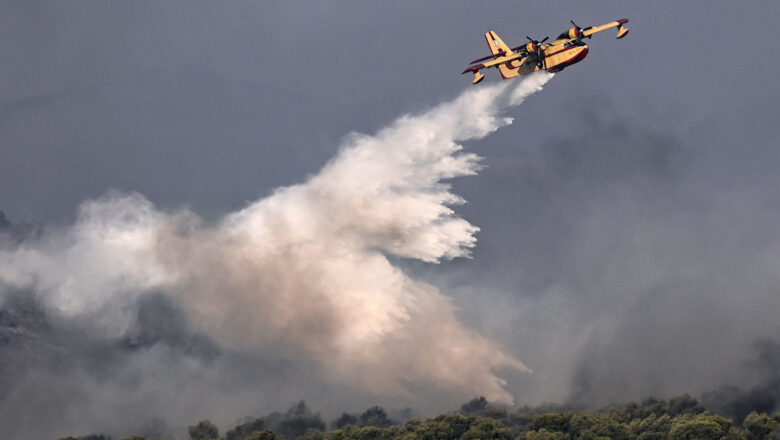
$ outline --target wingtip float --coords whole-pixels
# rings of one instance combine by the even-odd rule
[[[468,64],[482,63],[466,68],[461,74],[470,72],[474,73],[473,84],[477,84],[486,78],[480,70],[488,68],[497,67],[503,79],[509,79],[537,71],[544,70],[555,73],[586,58],[589,50],[588,45],[582,41],[586,38],[592,38],[593,34],[612,28],[618,28],[617,39],[624,38],[628,34],[629,28],[622,26],[630,20],[623,18],[600,26],[581,28],[571,21],[573,27],[562,33],[553,41],[546,43],[548,36],[540,41],[527,37],[528,43],[510,49],[493,30],[486,33],[485,37],[492,54],[475,60]]]

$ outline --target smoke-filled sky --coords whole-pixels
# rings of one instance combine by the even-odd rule
[[[2,368],[0,423],[16,436],[82,434],[95,430],[126,432],[158,416],[174,427],[208,416],[227,428],[235,418],[283,408],[301,397],[326,413],[360,410],[373,404],[440,412],[481,393],[500,403],[570,402],[592,405],[688,392],[698,395],[726,384],[752,388],[762,381],[752,365],[756,340],[779,340],[780,200],[777,145],[780,96],[773,45],[780,6],[767,0],[745,8],[733,3],[636,2],[438,3],[293,2],[248,4],[29,2],[0,5],[0,208],[12,224],[0,250],[0,295],[6,308],[29,310],[30,333],[0,344]],[[592,38],[588,58],[553,77],[501,82],[495,70],[476,88],[460,73],[468,61],[488,53],[482,34],[492,28],[511,46],[564,31],[572,18],[583,27],[628,17],[629,36],[617,41],[609,30]],[[509,101],[539,90],[520,105]]]

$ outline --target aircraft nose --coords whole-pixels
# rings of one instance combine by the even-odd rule
[[[589,50],[588,46],[583,46],[578,48],[577,54],[575,58],[576,61],[580,61],[586,57],[589,51]]]

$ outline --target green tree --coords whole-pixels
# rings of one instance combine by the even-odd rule
[[[701,414],[707,410],[694,398],[687,394],[683,394],[683,395],[675,397],[669,400],[668,407],[668,414],[675,416],[685,414]]]
[[[669,440],[718,440],[725,436],[729,431],[731,422],[723,417],[706,414],[688,415],[677,417],[673,419],[669,433]]]
[[[456,414],[450,414],[448,415],[441,415],[431,419],[422,420],[416,419],[411,420],[405,425],[406,429],[411,431],[407,437],[409,440],[453,440],[460,439],[470,428],[472,424],[476,421],[476,417],[467,417]]]
[[[505,422],[509,420],[509,414],[507,410],[503,408],[489,406],[483,410],[473,413],[474,416],[483,417]]]
[[[467,416],[485,409],[488,407],[488,402],[484,396],[480,396],[471,400],[460,407],[460,414]]]
[[[251,434],[256,431],[263,431],[265,428],[265,424],[263,420],[259,418],[240,424],[234,427],[226,432],[225,440],[243,440]]]
[[[585,440],[592,440],[604,438],[615,440],[626,440],[630,438],[628,427],[620,421],[618,417],[612,413],[596,414],[592,413],[572,412],[570,415],[568,425],[568,433],[574,438]]]
[[[635,437],[631,437],[640,440],[666,440],[667,438],[667,434],[662,433],[658,432],[642,432],[642,433]]]
[[[251,434],[243,440],[284,440],[284,437],[279,436],[275,432],[268,430],[262,431],[256,431]]]
[[[638,439],[645,440],[651,440],[666,439],[671,428],[672,418],[667,414],[658,415],[651,414],[644,418],[636,418],[629,421],[627,427],[630,435]]]
[[[464,404],[460,407],[459,414],[466,416],[472,416],[485,417],[497,420],[508,421],[509,417],[508,411],[506,409],[489,406],[485,397],[481,396]]]
[[[770,417],[766,414],[759,414],[754,411],[749,414],[745,419],[742,425],[747,433],[747,438],[751,440],[759,440],[780,438],[780,422]]]
[[[219,436],[217,428],[210,420],[206,419],[199,421],[196,425],[192,425],[188,427],[189,436],[193,440],[208,440],[217,439]]]
[[[494,419],[480,417],[470,424],[469,428],[461,437],[462,440],[500,440],[509,439],[509,428]]]
[[[570,413],[550,413],[548,414],[543,414],[536,417],[530,425],[530,429],[539,431],[543,429],[549,432],[567,432],[569,423]]]
[[[319,414],[314,414],[302,399],[297,404],[293,405],[276,425],[271,427],[273,430],[288,439],[294,439],[302,435],[310,429],[316,429],[322,431],[326,430],[326,426]]]
[[[380,406],[376,406],[369,408],[359,416],[358,421],[361,426],[373,426],[383,428],[396,424],[397,423],[389,418],[385,409]]]
[[[550,432],[545,429],[538,430],[533,430],[526,433],[525,440],[570,440],[571,438],[568,434],[560,432]]]
[[[335,429],[340,429],[348,425],[358,424],[358,416],[346,413],[342,413],[340,417],[331,423],[332,427]]]
[[[373,426],[368,426],[348,425],[342,429],[330,432],[325,436],[326,440],[395,440],[401,436],[401,429],[396,426],[385,428],[381,428]]]
[[[127,437],[122,440],[165,440],[164,438],[158,437],[151,437],[135,435],[131,435],[133,436]]]
[[[296,440],[325,440],[325,434],[322,430],[314,428],[309,428],[303,435],[299,436]]]
[[[510,438],[508,427],[500,422],[489,418],[470,416],[463,416],[459,414],[447,414],[424,420],[416,418],[411,419],[406,422],[402,430],[403,434],[400,438],[404,440],[501,440]]]

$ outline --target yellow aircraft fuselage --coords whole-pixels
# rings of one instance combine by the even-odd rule
[[[582,60],[587,56],[589,50],[587,45],[579,40],[572,40],[562,44],[555,44],[556,42],[544,48],[544,69],[554,73],[562,70],[566,67]]]
[[[623,37],[630,31],[622,25],[627,23],[629,19],[621,19],[600,26],[583,29],[576,26],[558,36],[556,40],[545,44],[533,40],[525,45],[513,48],[509,48],[493,30],[486,33],[485,37],[493,55],[474,60],[472,64],[487,60],[489,61],[467,68],[463,73],[474,72],[474,84],[481,82],[485,76],[480,70],[486,68],[495,67],[499,69],[503,79],[511,78],[542,70],[557,72],[584,59],[587,55],[589,50],[587,45],[582,40],[604,30],[618,27],[618,39]]]

